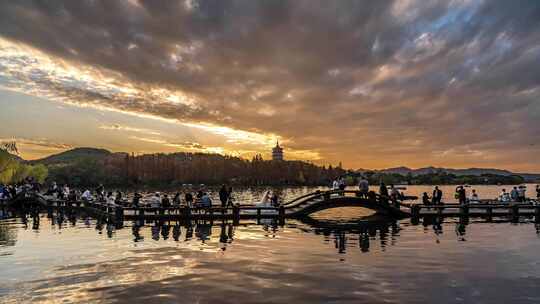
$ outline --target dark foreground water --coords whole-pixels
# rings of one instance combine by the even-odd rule
[[[413,225],[409,219],[396,222],[370,217],[361,221],[351,219],[369,215],[368,211],[358,208],[328,210],[305,222],[289,221],[282,227],[266,222],[233,226],[227,223],[198,224],[188,227],[167,223],[139,223],[125,222],[123,229],[79,215],[41,214],[39,218],[6,218],[0,221],[0,303],[316,303],[540,303],[540,238],[534,223],[489,223],[471,220],[467,222],[447,219],[442,225],[432,221]]]

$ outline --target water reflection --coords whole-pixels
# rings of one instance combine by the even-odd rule
[[[540,281],[540,266],[537,262],[537,253],[540,248],[540,227],[523,218],[518,226],[505,221],[488,222],[481,219],[425,217],[416,225],[409,220],[395,221],[370,215],[357,219],[353,218],[336,220],[331,216],[290,220],[283,226],[274,221],[242,222],[236,226],[230,221],[143,221],[125,222],[121,225],[105,218],[95,219],[83,213],[59,212],[53,211],[39,214],[27,213],[12,214],[0,222],[0,264],[0,276],[7,279],[0,283],[0,294],[6,302],[46,302],[52,299],[59,302],[162,302],[166,303],[193,302],[239,303],[270,302],[312,303],[316,302],[417,303],[433,302],[537,303],[540,294],[535,287]],[[499,242],[507,236],[512,236],[512,242]],[[486,300],[478,302],[478,293]],[[495,273],[490,266],[499,265]]]

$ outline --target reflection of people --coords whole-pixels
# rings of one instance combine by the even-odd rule
[[[461,222],[456,224],[456,229],[455,227],[456,235],[461,238],[458,239],[463,240],[465,239],[463,238],[466,234],[466,224]]]
[[[173,227],[173,238],[175,241],[179,241],[179,237],[181,236],[181,226],[177,224]]]
[[[138,224],[134,224],[132,227],[132,233],[134,237],[134,242],[138,242],[144,239],[145,238],[140,235],[140,231],[141,225]]]
[[[221,250],[225,251],[226,249],[228,238],[226,231],[226,226],[224,222],[221,225],[220,235],[219,240],[219,246],[221,249]]]
[[[359,244],[361,251],[362,252],[364,253],[369,252],[370,242],[369,235],[365,233],[362,233],[360,236]]]

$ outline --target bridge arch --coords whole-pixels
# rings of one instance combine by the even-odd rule
[[[306,216],[319,211],[342,207],[360,207],[373,210],[377,213],[387,215],[398,218],[402,218],[410,215],[406,212],[402,211],[400,208],[384,202],[377,196],[373,197],[370,199],[360,195],[358,191],[346,191],[332,190],[334,191],[316,192],[305,195],[295,199],[284,205],[285,212],[289,216],[295,216],[297,217]]]

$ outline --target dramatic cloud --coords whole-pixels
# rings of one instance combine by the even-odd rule
[[[343,161],[348,166],[379,167],[403,164],[408,165],[496,166],[540,170],[537,158],[540,134],[540,1],[481,0],[327,1],[323,0],[267,1],[214,0],[200,1],[4,1],[0,6],[0,85],[81,106],[88,106],[170,120],[224,136],[229,143],[260,144],[264,150],[280,137],[292,155],[317,158],[327,162]]]

